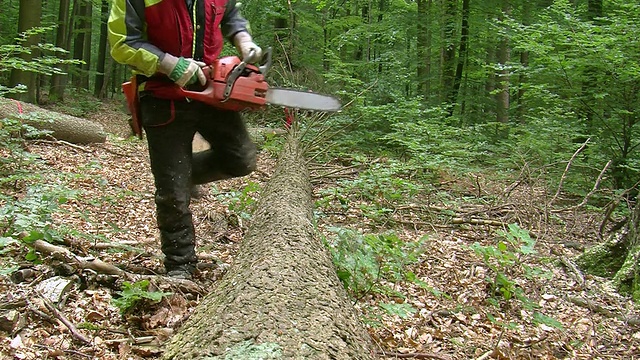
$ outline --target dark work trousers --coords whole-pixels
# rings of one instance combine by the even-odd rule
[[[155,197],[157,216],[157,223],[160,233],[162,251],[165,255],[164,264],[167,271],[182,267],[194,270],[197,260],[195,250],[195,232],[190,209],[191,191],[192,185],[246,175],[256,169],[256,147],[250,138],[245,125],[239,113],[216,109],[199,102],[174,101],[160,99],[147,95],[140,98],[140,117],[147,137],[151,168],[154,177],[156,190]],[[192,154],[192,141],[196,130],[212,145],[209,150]]]

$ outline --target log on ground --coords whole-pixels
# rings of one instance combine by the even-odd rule
[[[286,143],[274,174],[262,193],[250,227],[231,267],[214,290],[205,297],[182,327],[166,346],[164,359],[236,359],[375,359],[371,339],[359,320],[354,308],[337,276],[328,251],[314,231],[310,179],[297,140],[292,135]]]
[[[105,142],[106,138],[106,133],[101,125],[88,120],[44,109],[32,104],[17,101],[0,97],[0,119],[5,118],[19,118],[22,122],[32,126],[40,130],[47,130],[51,132],[49,136],[56,139],[78,144],[101,143]]]

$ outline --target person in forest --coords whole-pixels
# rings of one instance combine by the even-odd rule
[[[184,97],[176,96],[175,86],[191,88],[204,86],[207,80],[202,68],[211,63],[220,55],[225,39],[233,44],[244,60],[251,54],[252,58],[260,58],[262,50],[253,41],[248,22],[241,14],[235,0],[114,0],[108,22],[109,40],[112,56],[117,62],[128,65],[133,69],[139,102],[138,117],[146,135],[155,187],[156,220],[159,230],[165,270],[169,276],[190,279],[196,269],[195,232],[189,207],[193,185],[246,175],[256,169],[256,147],[250,138],[243,120],[238,112],[218,110],[198,101],[188,102]],[[192,153],[191,142],[197,131],[212,145],[209,150]]]

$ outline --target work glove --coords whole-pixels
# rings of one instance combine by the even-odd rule
[[[206,85],[207,80],[202,69],[206,64],[189,58],[179,57],[179,58],[167,53],[158,65],[158,71],[166,75],[176,84],[181,87],[199,82],[202,86]]]
[[[237,50],[241,55],[243,60],[246,60],[254,62],[260,60],[262,57],[262,49],[254,43],[250,34],[245,31],[241,31],[234,36],[233,42]],[[253,49],[255,52],[254,58],[248,60],[248,57]]]

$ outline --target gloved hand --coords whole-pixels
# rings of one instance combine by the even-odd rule
[[[158,65],[158,71],[168,76],[176,84],[181,87],[199,82],[202,86],[206,84],[207,80],[202,69],[207,64],[183,57],[178,58],[172,55],[167,53]]]
[[[247,59],[253,61],[259,61],[262,57],[262,49],[253,42],[251,35],[248,32],[242,31],[235,35],[233,42],[237,50],[241,55],[243,60],[246,60],[252,50],[255,51],[255,55],[253,59]]]

